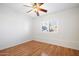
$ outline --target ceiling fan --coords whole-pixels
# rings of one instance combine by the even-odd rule
[[[24,5],[26,7],[31,7],[32,9],[26,12],[28,13],[32,11],[34,11],[38,17],[39,15],[39,11],[41,11],[47,13],[47,10],[40,7],[45,3],[33,3],[32,6]]]

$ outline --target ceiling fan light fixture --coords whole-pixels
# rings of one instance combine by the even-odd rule
[[[34,8],[29,12],[34,11],[37,15],[38,17],[39,15],[39,11],[41,11],[45,13],[47,13],[47,10],[40,7],[45,3],[33,3],[31,7]],[[26,4],[26,6],[27,6],[27,5]]]

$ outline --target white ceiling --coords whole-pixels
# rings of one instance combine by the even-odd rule
[[[40,12],[40,17],[42,15],[51,13],[56,12],[70,8],[75,7],[77,7],[78,6],[79,8],[79,4],[77,3],[45,3],[40,7],[47,9],[49,11],[46,13]],[[31,9],[31,8],[23,6],[26,5],[30,5],[30,3],[3,3],[5,4],[0,4],[1,5],[5,5],[3,6],[9,7],[17,11],[18,12],[31,16],[32,17],[39,17],[35,15],[37,14],[35,12],[25,13]]]

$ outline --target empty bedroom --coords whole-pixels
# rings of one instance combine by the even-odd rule
[[[0,56],[79,56],[79,3],[0,3]]]

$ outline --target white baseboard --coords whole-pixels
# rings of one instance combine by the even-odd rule
[[[13,47],[20,44],[27,42],[32,40],[33,39],[28,39],[28,40],[21,42],[10,45],[6,45],[6,46],[0,48],[0,50],[6,49],[12,47]]]
[[[59,43],[55,41],[56,42],[46,40],[44,39],[40,39],[36,38],[33,40],[43,42],[56,45],[64,47],[73,49],[78,50],[79,50],[79,45],[74,46],[72,45],[73,43],[68,43],[70,42],[66,43],[68,42],[61,42],[63,43],[59,42]],[[75,44],[76,43],[74,43],[74,44]]]

